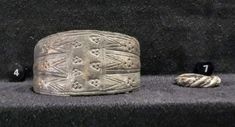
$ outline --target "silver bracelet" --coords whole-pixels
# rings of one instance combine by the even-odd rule
[[[177,84],[181,86],[188,87],[196,87],[200,88],[204,87],[202,88],[214,87],[219,86],[221,82],[221,79],[217,76],[208,76],[199,74],[191,73],[186,73],[181,75],[180,75],[175,79],[176,83]]]
[[[51,35],[40,40],[35,48],[34,55],[34,77],[33,90],[38,93],[42,94],[66,96],[71,95],[86,95],[109,94],[119,93],[131,91],[139,87],[140,85],[140,55],[139,42],[135,38],[119,33],[91,30],[75,30],[71,31],[63,32]]]

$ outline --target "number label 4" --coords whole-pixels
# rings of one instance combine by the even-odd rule
[[[19,70],[17,69],[14,71],[14,75],[18,77],[19,75]]]

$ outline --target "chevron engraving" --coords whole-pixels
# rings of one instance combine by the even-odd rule
[[[140,84],[140,53],[138,41],[132,37],[123,34],[93,30],[77,30],[71,31],[63,32],[48,36],[39,41],[35,48],[34,76],[34,91],[42,94],[61,95],[63,96],[68,95],[86,95],[107,94],[125,92],[138,88]]]

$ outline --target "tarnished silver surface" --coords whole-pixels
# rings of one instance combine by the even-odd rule
[[[180,75],[175,79],[177,84],[181,86],[192,87],[214,87],[219,86],[220,82],[221,84],[221,79],[217,76],[209,76],[197,74],[191,73],[188,73]]]
[[[56,95],[87,95],[106,94],[110,94],[130,91],[139,87],[140,85],[140,55],[139,42],[134,38],[124,34],[93,30],[73,30],[75,31],[70,31],[54,34],[40,40],[35,48],[34,55],[34,84],[33,88],[35,92],[43,94]]]

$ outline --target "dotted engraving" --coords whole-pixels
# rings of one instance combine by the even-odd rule
[[[46,62],[43,62],[43,67],[44,69],[48,69],[50,66],[49,62],[48,61],[44,61]]]
[[[92,80],[91,81],[90,79],[89,84],[93,86],[98,87],[100,86],[100,80],[96,79]]]
[[[39,43],[36,47],[35,60],[35,84],[39,86],[36,87],[37,92],[42,93],[67,95],[68,94],[87,94],[91,93],[94,94],[110,92],[116,93],[116,92],[129,90],[138,86],[140,81],[139,80],[140,63],[139,58],[139,44],[131,37],[125,35],[114,33],[98,31],[73,31],[71,32],[60,33],[54,36],[50,36],[50,38],[46,38]],[[37,79],[42,78],[42,81]]]
[[[76,64],[81,64],[82,63],[82,59],[80,57],[76,56],[73,58],[73,63]]]
[[[127,86],[131,86],[134,82],[135,84],[135,79],[133,79],[130,77],[128,77],[127,80]]]
[[[73,89],[81,89],[82,87],[82,85],[77,81],[75,81],[72,86]]]
[[[101,69],[101,63],[97,62],[99,63],[91,63],[91,68],[92,68],[97,71],[100,71]]]
[[[126,66],[127,68],[131,68],[135,65],[134,64],[131,60],[132,59],[128,58],[127,61],[124,62],[124,66]]]
[[[99,56],[100,52],[100,50],[98,49],[92,49],[91,51],[91,55],[92,54],[96,56]]]
[[[82,45],[82,43],[78,41],[76,41],[72,43],[73,47],[76,48],[80,48]]]
[[[98,36],[92,35],[94,36],[90,36],[90,40],[96,44],[99,44],[101,40],[102,39]]]
[[[43,80],[39,80],[38,84],[40,88],[43,88],[44,83]]]
[[[77,69],[73,69],[73,74],[74,76],[78,76],[82,75],[82,72],[81,71]]]
[[[133,52],[134,51],[134,47],[135,47],[133,43],[129,42],[126,43],[128,44],[124,44],[124,46],[129,52]]]

